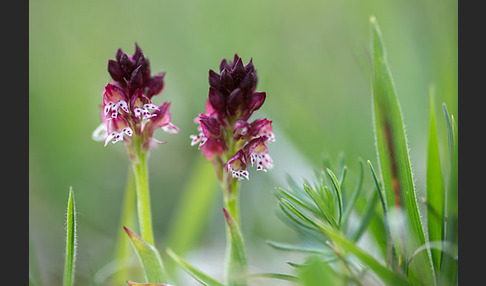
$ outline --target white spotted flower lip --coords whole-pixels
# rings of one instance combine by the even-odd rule
[[[220,74],[209,70],[209,93],[205,112],[194,119],[197,126],[198,133],[190,136],[192,146],[197,146],[201,151],[204,157],[218,165],[222,165],[230,177],[238,180],[249,179],[248,165],[255,167],[257,171],[266,171],[273,168],[273,161],[268,152],[267,144],[275,141],[275,136],[272,130],[272,121],[265,118],[249,121],[251,115],[263,105],[266,97],[266,92],[256,92],[257,78],[255,69],[251,59],[245,66],[241,59],[236,53],[233,62],[229,62],[223,59],[220,64]]]
[[[170,122],[170,114],[169,109],[170,103],[166,102],[159,106],[151,102],[151,98],[161,92],[164,86],[163,78],[166,73],[161,73],[151,77],[150,74],[150,67],[148,61],[144,56],[139,46],[136,44],[135,53],[131,56],[125,54],[119,49],[116,55],[116,60],[109,60],[108,65],[108,71],[112,78],[112,82],[106,85],[103,91],[103,104],[101,108],[101,114],[102,124],[93,131],[92,138],[97,141],[104,141],[105,147],[110,143],[125,142],[126,146],[131,144],[134,136],[140,137],[142,146],[145,151],[159,143],[166,143],[153,138],[154,129],[159,128],[168,133],[173,134],[178,134],[179,128]]]

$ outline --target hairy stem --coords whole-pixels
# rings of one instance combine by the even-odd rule
[[[151,214],[150,197],[148,180],[147,153],[142,150],[140,144],[138,144],[137,149],[136,156],[132,162],[132,168],[134,173],[136,189],[137,201],[137,210],[140,229],[142,239],[148,243],[154,245],[154,241]]]
[[[247,285],[246,279],[244,277],[247,273],[247,265],[246,252],[241,234],[231,230],[229,223],[227,221],[226,226],[226,233],[227,243],[226,248],[225,271],[226,280],[228,286],[243,286]],[[233,178],[225,171],[223,171],[223,181],[222,183],[224,207],[233,218],[236,224],[238,229],[240,229],[239,198],[238,194],[239,190],[239,186],[238,181]],[[240,236],[237,240],[234,236]]]

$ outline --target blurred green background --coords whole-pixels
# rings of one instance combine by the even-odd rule
[[[166,72],[164,92],[154,98],[154,103],[171,102],[172,122],[182,129],[177,136],[159,132],[156,136],[168,143],[151,152],[149,162],[151,193],[156,242],[162,252],[167,246],[167,237],[186,183],[201,160],[200,151],[190,145],[189,135],[197,133],[193,118],[203,111],[208,92],[208,69],[217,70],[222,58],[232,59],[235,52],[246,62],[252,57],[260,80],[256,89],[267,93],[266,103],[252,118],[266,117],[272,120],[277,141],[268,147],[276,167],[266,174],[250,170],[251,180],[243,182],[241,194],[242,227],[249,253],[250,269],[289,272],[288,255],[269,248],[264,242],[269,239],[291,243],[297,239],[294,232],[274,215],[277,208],[273,195],[276,186],[287,186],[284,176],[289,173],[297,179],[313,177],[313,169],[320,168],[324,154],[337,161],[338,152],[344,152],[351,178],[356,170],[358,157],[376,162],[371,113],[369,40],[369,17],[375,14],[381,27],[407,130],[408,141],[418,189],[423,192],[428,120],[428,84],[435,83],[438,103],[446,102],[450,113],[457,115],[457,1],[419,0],[377,1],[348,0],[342,1],[320,0],[291,1],[279,0],[255,1],[204,0],[190,1],[146,0],[136,1],[87,1],[29,0],[29,215],[30,259],[42,285],[60,285],[64,258],[65,211],[69,187],[73,186],[78,214],[78,240],[76,268],[76,285],[92,285],[95,274],[112,259],[115,241],[120,227],[118,223],[128,168],[128,160],[121,144],[107,146],[91,140],[91,133],[100,123],[99,106],[102,102],[102,89],[108,82],[107,61],[115,57],[117,47],[132,55],[136,41],[150,61],[152,73]],[[204,226],[189,252],[181,255],[209,273],[221,273],[225,242],[220,193],[216,185],[210,210],[200,219]],[[443,121],[439,120],[440,131],[444,132]]]

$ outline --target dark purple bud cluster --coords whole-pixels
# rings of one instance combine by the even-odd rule
[[[116,60],[109,60],[108,65],[108,71],[114,81],[119,86],[127,91],[130,95],[138,89],[141,89],[144,95],[150,99],[153,96],[160,93],[165,85],[163,80],[165,73],[160,73],[150,77],[150,67],[149,60],[145,58],[138,44],[135,44],[135,50],[134,54],[130,56],[125,53],[119,48],[116,54]]]
[[[261,107],[265,100],[266,92],[255,92],[257,81],[256,71],[251,59],[247,65],[243,65],[241,58],[235,53],[234,61],[229,63],[224,58],[220,64],[220,75],[212,70],[209,71],[209,101],[213,109],[217,111],[219,118],[223,120],[227,117],[233,117],[246,120],[251,116],[253,112]]]
[[[266,92],[255,92],[258,79],[252,59],[244,66],[241,58],[236,53],[233,62],[228,62],[225,58],[221,62],[219,68],[220,74],[209,70],[209,94],[205,114],[200,114],[195,120],[198,125],[199,135],[191,135],[192,145],[198,144],[204,156],[218,165],[223,165],[226,171],[239,180],[250,177],[247,168],[248,163],[257,164],[257,170],[265,171],[273,166],[266,144],[275,141],[270,119],[258,119],[250,123],[248,121],[252,114],[262,106],[266,97]]]

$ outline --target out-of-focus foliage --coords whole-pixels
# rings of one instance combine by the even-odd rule
[[[247,62],[252,57],[260,79],[256,90],[267,92],[267,101],[257,116],[272,118],[277,141],[268,148],[276,166],[267,173],[257,173],[241,187],[242,230],[247,246],[250,270],[288,272],[290,267],[284,261],[292,260],[265,244],[266,240],[294,242],[297,238],[275,215],[274,187],[284,184],[287,172],[295,178],[306,177],[319,164],[325,152],[333,158],[342,150],[351,163],[356,157],[375,159],[371,110],[369,40],[369,16],[375,15],[386,38],[389,65],[392,70],[403,113],[418,193],[425,192],[426,148],[428,129],[428,86],[432,81],[436,88],[436,102],[445,102],[451,115],[457,115],[457,1],[323,1],[317,0],[295,1],[225,1],[221,0],[181,1],[86,1],[30,0],[29,5],[29,232],[32,249],[30,255],[40,276],[34,279],[42,285],[56,285],[62,281],[64,236],[65,192],[70,185],[76,190],[77,226],[78,235],[75,285],[89,285],[97,271],[112,260],[114,253],[126,180],[128,162],[121,143],[107,146],[91,140],[91,133],[100,123],[101,90],[108,82],[107,61],[114,58],[117,47],[131,54],[137,41],[149,59],[153,73],[167,71],[164,90],[155,103],[171,101],[172,122],[182,129],[178,135],[156,134],[168,143],[151,152],[149,159],[149,174],[156,246],[162,251],[167,245],[169,229],[185,185],[201,155],[190,143],[189,135],[197,133],[193,118],[203,111],[208,92],[208,70],[217,68],[221,58],[232,58],[235,52]],[[218,195],[214,195],[215,205],[201,220],[204,225],[190,252],[195,265],[204,264],[204,271],[220,278],[218,269],[223,267],[224,224]],[[441,153],[447,153],[447,139],[439,137]],[[446,126],[439,119],[437,126],[440,135],[444,133]],[[211,262],[204,259],[211,250]],[[347,176],[358,177],[357,173],[350,172]]]

